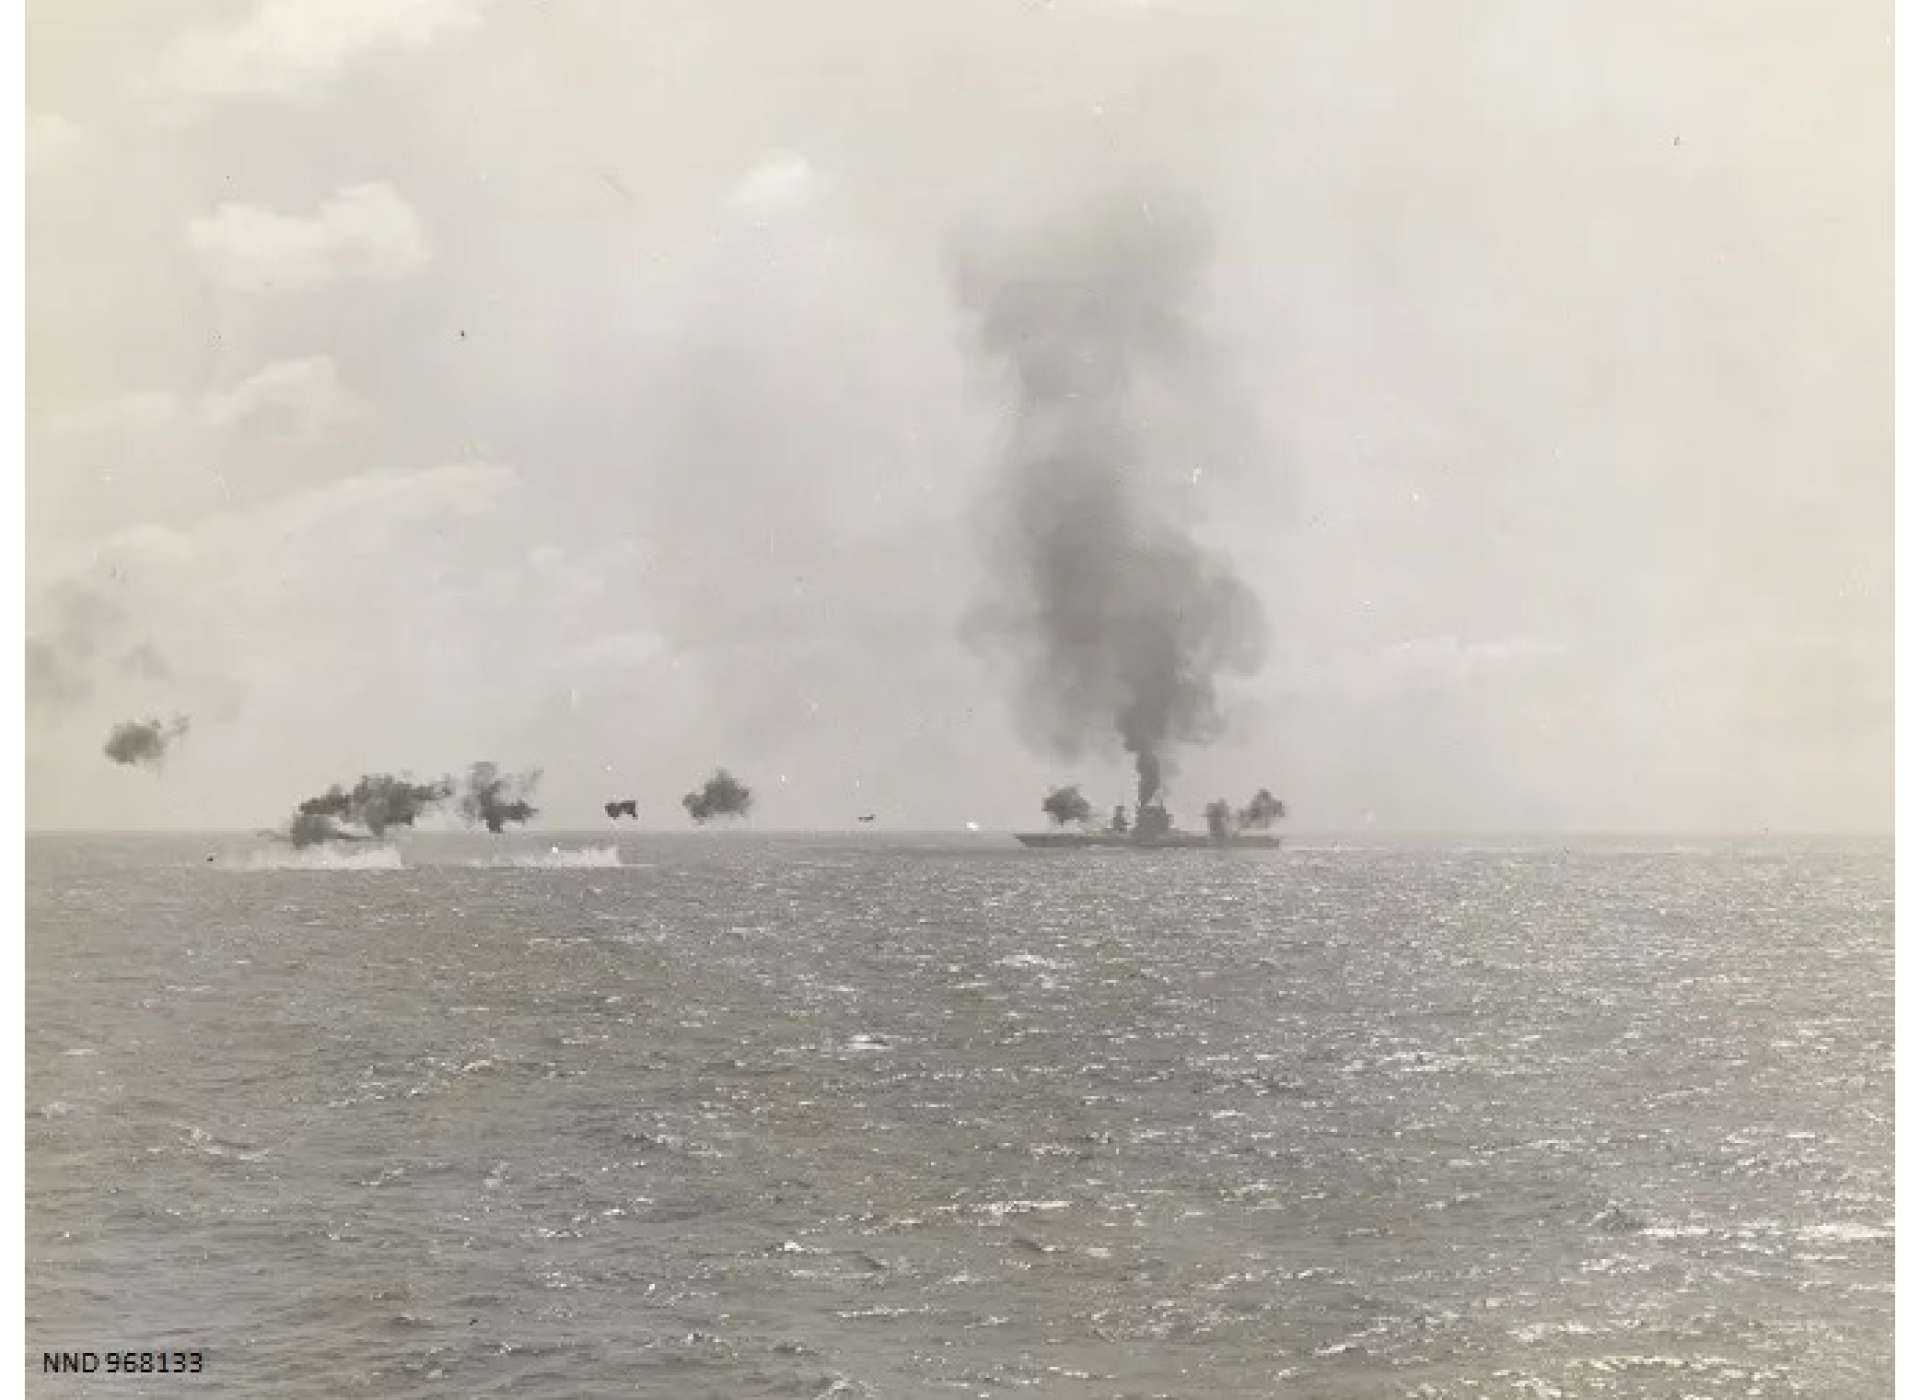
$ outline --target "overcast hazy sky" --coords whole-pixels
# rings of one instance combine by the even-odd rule
[[[683,826],[676,796],[723,762],[757,786],[764,826],[1030,824],[1043,783],[1075,777],[1108,803],[1132,790],[1120,749],[1067,764],[1025,747],[1003,676],[961,633],[982,584],[977,512],[1009,425],[953,287],[954,241],[1122,187],[1176,191],[1212,228],[1203,319],[1251,416],[1252,460],[1197,481],[1194,514],[1263,600],[1273,635],[1264,672],[1231,688],[1228,739],[1182,761],[1175,809],[1271,784],[1306,828],[1879,828],[1891,825],[1891,15],[1883,4],[1502,0],[1434,4],[1019,0],[961,5],[613,0],[37,0],[29,11],[29,163],[29,804],[34,825],[266,825],[326,782],[383,767],[435,772],[481,757],[545,769],[546,822],[587,825],[607,797],[636,795],[650,821]],[[180,710],[195,722],[160,773],[114,768],[100,750],[114,720]]]

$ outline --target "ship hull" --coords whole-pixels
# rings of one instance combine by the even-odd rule
[[[1025,846],[1036,848],[1105,848],[1142,849],[1193,848],[1276,849],[1281,845],[1280,838],[1272,835],[1241,833],[1218,839],[1193,833],[1177,832],[1146,838],[1114,833],[1041,832],[1037,833],[1016,833],[1015,838]]]

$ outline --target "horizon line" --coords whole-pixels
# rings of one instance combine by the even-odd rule
[[[1579,827],[1371,827],[1314,828],[1272,833],[1284,840],[1364,837],[1612,837],[1715,838],[1742,837],[1803,837],[1894,838],[1896,827],[1800,827],[1772,826],[1737,828]],[[695,828],[628,825],[623,827],[567,826],[524,828],[511,832],[491,833],[462,829],[407,829],[383,840],[446,836],[685,836],[689,837],[837,835],[860,836],[992,836],[1051,829],[1038,827],[897,826],[743,826]],[[274,833],[263,827],[201,827],[28,826],[23,829],[26,836],[92,835],[169,836],[267,836]]]

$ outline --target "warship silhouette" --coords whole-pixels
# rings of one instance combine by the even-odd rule
[[[1164,806],[1156,802],[1140,805],[1133,821],[1129,822],[1124,807],[1116,807],[1106,828],[1015,833],[1016,839],[1029,848],[1116,848],[1139,849],[1199,848],[1274,849],[1282,845],[1279,837],[1266,833],[1231,829],[1210,812],[1209,831],[1203,834],[1176,829]]]

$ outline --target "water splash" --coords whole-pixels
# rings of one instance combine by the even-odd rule
[[[616,868],[623,866],[618,847],[611,845],[593,847],[564,849],[555,845],[545,852],[516,852],[472,863],[478,867],[551,869]]]
[[[280,849],[251,852],[244,856],[230,856],[211,863],[220,870],[249,872],[290,870],[323,871],[383,871],[408,869],[398,849],[392,846],[381,845],[347,849],[331,846],[318,846],[292,850]]]

